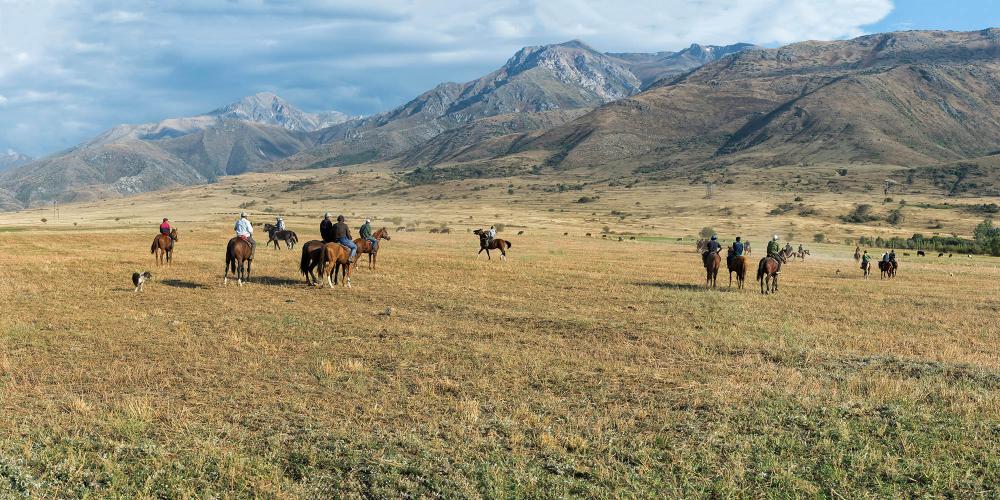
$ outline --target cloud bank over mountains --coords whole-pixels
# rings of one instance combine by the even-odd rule
[[[0,149],[13,148],[37,157],[67,147],[116,124],[152,122],[170,116],[187,116],[260,91],[273,91],[310,112],[336,110],[351,114],[370,114],[385,110],[444,80],[466,81],[497,67],[519,48],[577,38],[608,52],[676,50],[695,42],[705,44],[751,43],[771,45],[807,39],[832,39],[862,35],[865,26],[882,19],[894,9],[890,0],[836,0],[819,3],[808,0],[643,0],[629,3],[587,0],[497,0],[492,2],[375,0],[361,6],[349,1],[183,0],[170,2],[55,0],[0,0]]]

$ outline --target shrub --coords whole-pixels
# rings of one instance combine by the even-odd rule
[[[45,217],[41,218],[41,222],[43,223],[47,223],[47,218],[43,218]]]
[[[713,235],[716,234],[715,230],[711,227],[705,227],[699,232],[699,236],[703,238],[709,238]]]
[[[848,172],[849,171],[845,168],[838,168],[840,169],[836,169],[836,173],[840,176],[847,176]]]
[[[803,201],[803,198],[800,196],[796,196],[794,199],[794,201],[799,202]]]
[[[596,201],[599,199],[599,196],[581,196],[577,201],[577,203],[588,203]]]
[[[872,206],[868,204],[858,204],[851,212],[840,217],[842,221],[850,223],[863,223],[878,220],[879,218],[871,213]]]
[[[886,221],[893,225],[897,225],[901,224],[904,220],[904,216],[900,208],[896,208],[898,209],[891,210],[887,216]]]
[[[824,233],[816,233],[813,238],[814,242],[819,243],[823,243],[827,240]]]

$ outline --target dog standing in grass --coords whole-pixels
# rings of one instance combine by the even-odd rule
[[[152,274],[148,271],[141,273],[135,272],[132,276],[132,282],[135,287],[135,292],[140,292],[142,289],[145,282],[151,280]]]

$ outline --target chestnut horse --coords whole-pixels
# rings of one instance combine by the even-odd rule
[[[228,283],[228,276],[229,272],[233,272],[237,277],[239,285],[242,286],[245,279],[249,281],[252,261],[252,249],[249,242],[237,237],[230,239],[227,245],[226,256],[226,265],[224,277],[224,284]]]
[[[378,249],[381,248],[381,239],[391,240],[387,228],[383,227],[371,235],[376,240],[380,242],[373,250],[373,246],[370,240],[362,238],[355,239],[354,242],[357,246],[357,257],[364,253],[369,254],[369,269],[374,269],[376,262]]]
[[[717,252],[711,252],[703,259],[703,263],[706,270],[706,288],[710,287],[715,288],[716,286],[717,277],[721,264],[721,255]]]
[[[494,238],[491,242],[487,243],[486,231],[482,229],[477,229],[472,232],[480,237],[480,245],[481,247],[477,255],[481,254],[483,250],[486,250],[489,259],[491,259],[490,250],[495,250],[499,249],[501,252],[501,260],[505,260],[506,256],[506,250],[512,247],[511,243],[509,241],[498,238]]]
[[[164,265],[164,260],[168,264],[172,263],[172,254],[174,243],[178,241],[178,237],[176,228],[172,228],[169,234],[160,233],[155,237],[151,246],[151,251],[158,265]]]
[[[330,287],[334,288],[337,283],[338,271],[343,267],[341,284],[349,288],[351,287],[351,276],[350,249],[339,243],[326,243],[319,251],[320,257],[318,265],[321,279],[325,276]]]
[[[879,261],[878,265],[881,272],[881,279],[889,278],[890,279],[895,277],[898,264],[894,261]]]
[[[776,293],[778,289],[778,278],[781,266],[781,262],[773,257],[769,256],[760,260],[757,275],[757,280],[761,283],[761,294]]]
[[[745,256],[731,256],[727,261],[727,268],[729,272],[729,280],[730,278],[729,286],[732,286],[733,273],[736,272],[737,283],[738,289],[743,289],[748,265],[748,258]]]

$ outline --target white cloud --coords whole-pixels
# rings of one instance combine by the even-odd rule
[[[884,18],[893,8],[891,0],[637,0],[632,2],[587,0],[493,0],[485,3],[462,0],[370,0],[359,6],[354,0],[177,0],[165,3],[136,0],[0,0],[0,92],[6,120],[0,122],[0,142],[36,155],[69,146],[115,123],[149,121],[210,110],[241,95],[267,88],[296,98],[295,102],[313,110],[337,109],[352,114],[369,114],[400,103],[442,81],[465,81],[497,68],[520,47],[578,38],[604,51],[647,51],[676,50],[692,43],[715,44],[742,42],[776,45],[805,39],[831,39],[862,35],[865,26]],[[75,123],[52,134],[42,133],[53,120]],[[11,128],[11,122],[29,125],[21,133]]]
[[[8,98],[2,94],[0,94],[0,107],[2,107],[6,105],[8,101]]]

